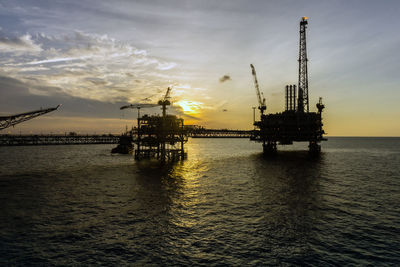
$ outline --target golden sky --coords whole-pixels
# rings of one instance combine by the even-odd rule
[[[135,124],[137,110],[118,110],[121,105],[140,103],[155,103],[163,97],[168,86],[172,86],[171,99],[173,103],[168,112],[184,117],[186,124],[195,124],[211,128],[252,129],[253,107],[258,105],[249,63],[255,66],[261,90],[266,98],[267,112],[281,112],[284,108],[284,87],[288,84],[297,84],[298,70],[298,24],[302,16],[310,17],[307,35],[310,107],[311,111],[316,111],[315,105],[321,95],[326,106],[323,114],[325,131],[332,136],[400,136],[399,82],[400,56],[398,49],[400,42],[398,13],[400,5],[396,0],[379,3],[372,1],[249,1],[121,1],[117,3],[106,1],[70,1],[66,2],[44,1],[35,4],[30,1],[0,1],[0,114],[13,114],[63,104],[59,110],[6,130],[13,133],[81,132],[86,133],[119,133]],[[141,109],[141,113],[160,114],[160,108]]]

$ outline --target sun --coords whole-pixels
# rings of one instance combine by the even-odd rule
[[[180,106],[185,114],[192,115],[199,114],[200,112],[202,103],[201,102],[193,101],[181,100],[175,103]]]

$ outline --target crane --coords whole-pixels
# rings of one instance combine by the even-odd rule
[[[33,111],[6,116],[0,116],[0,130],[2,130],[15,125],[34,118],[40,116],[58,109],[61,105],[61,104],[55,107],[51,108],[41,109]]]
[[[158,105],[161,105],[162,106],[163,116],[164,118],[166,115],[166,106],[171,104],[170,100],[169,102],[170,97],[171,87],[168,87],[165,95],[163,99],[159,101],[158,100]]]
[[[252,73],[254,80],[255,87],[258,99],[259,104],[258,108],[260,111],[262,116],[266,108],[265,100],[264,96],[260,92],[258,81],[256,76],[256,72],[254,67],[253,64],[250,64],[251,70],[252,68]]]
[[[183,158],[184,156],[183,144],[185,140],[183,138],[184,131],[183,130],[183,119],[179,119],[174,116],[167,116],[166,113],[167,106],[172,104],[169,99],[172,88],[168,87],[164,97],[157,102],[157,104],[153,103],[134,104],[121,107],[120,109],[131,108],[138,108],[138,114],[137,139],[135,139],[137,146],[135,153],[135,158],[139,159],[142,157],[147,157],[150,155],[157,155],[157,158],[161,157],[162,161],[165,161],[168,153],[168,159],[174,152],[176,156],[177,151],[181,153],[179,157]],[[157,106],[162,106],[162,116],[144,117],[140,118],[139,113],[140,108],[150,107],[154,107]],[[182,145],[180,150],[168,148],[168,146],[174,146],[177,141]],[[142,136],[149,136],[143,139]]]
[[[129,108],[133,108],[132,109],[136,108],[138,111],[138,119],[140,116],[140,109],[143,108],[150,108],[158,106],[158,104],[143,103],[139,103],[137,104],[133,104],[127,105],[120,107],[120,111],[121,110]]]
[[[163,99],[159,100],[157,104],[147,103],[140,103],[127,105],[120,107],[120,111],[121,110],[129,108],[136,108],[138,111],[138,119],[140,116],[140,109],[143,108],[150,108],[162,105],[163,115],[165,118],[166,114],[166,106],[171,104],[170,99],[169,101],[170,97],[171,87],[168,87],[165,95],[164,95]]]

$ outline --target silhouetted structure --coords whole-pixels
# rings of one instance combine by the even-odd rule
[[[252,75],[253,75],[256,92],[259,104],[258,108],[260,111],[261,115],[263,115],[265,110],[267,108],[265,103],[265,99],[260,91],[258,82],[255,69],[253,65],[251,63],[250,66],[252,70]]]
[[[132,154],[133,150],[134,150],[133,141],[132,135],[127,131],[127,132],[120,136],[119,138],[117,147],[113,148],[111,151],[111,153],[128,154]]]
[[[251,130],[241,130],[219,129],[207,129],[203,127],[196,125],[185,125],[184,127],[187,132],[188,137],[197,138],[248,138],[252,135],[253,131]]]
[[[131,108],[138,108],[138,125],[135,131],[131,131],[132,140],[136,145],[135,153],[134,153],[136,161],[146,158],[155,158],[163,161],[185,159],[184,143],[187,142],[187,132],[184,126],[184,120],[173,115],[167,115],[166,112],[167,106],[171,104],[169,99],[170,97],[171,88],[169,86],[164,97],[164,98],[156,104],[139,104],[124,106],[120,109]],[[160,105],[162,108],[162,116],[151,116],[145,115],[140,117],[139,112],[140,108],[157,106],[155,105]]]
[[[163,116],[151,116],[145,115],[139,118],[138,119],[137,138],[133,141],[136,145],[135,155],[135,159],[139,160],[145,158],[154,158],[159,159],[162,161],[184,159],[185,155],[184,148],[184,143],[187,142],[187,135],[184,126],[184,120],[172,115],[167,115]]]
[[[33,111],[22,113],[6,116],[0,116],[0,130],[10,127],[23,122],[34,118],[40,116],[58,109],[61,106],[59,105],[53,108],[41,109]]]
[[[265,154],[274,154],[277,150],[277,143],[282,144],[291,144],[298,141],[305,141],[309,142],[309,151],[313,154],[319,154],[320,150],[319,142],[325,139],[323,137],[324,132],[322,128],[322,112],[325,106],[322,103],[321,97],[317,105],[318,112],[309,112],[308,77],[307,65],[306,34],[307,18],[303,17],[300,23],[299,66],[298,94],[296,99],[296,85],[287,85],[285,92],[285,111],[281,113],[263,115],[263,110],[259,107],[261,112],[260,121],[253,122],[256,128],[251,139],[263,143],[263,150]],[[260,92],[257,94],[261,108],[265,103],[260,102]],[[253,65],[251,65],[253,77],[255,77],[255,73]],[[259,89],[256,82],[256,89]]]
[[[51,134],[53,135],[0,135],[0,146],[23,146],[46,145],[76,145],[99,144],[116,144],[119,142],[120,136],[116,135],[61,135],[57,135]]]

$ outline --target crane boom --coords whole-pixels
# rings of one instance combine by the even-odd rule
[[[255,87],[258,99],[259,105],[258,109],[262,112],[260,113],[263,114],[266,109],[265,98],[261,95],[257,78],[255,69],[253,65],[254,64],[250,64],[251,70],[252,68],[252,73],[254,80]]]
[[[136,109],[145,108],[149,108],[158,106],[158,104],[143,103],[139,103],[137,104],[133,104],[127,105],[120,107],[120,111],[121,110],[129,108],[133,108],[131,109],[138,108]]]
[[[158,104],[162,106],[163,116],[164,118],[166,115],[166,106],[171,104],[171,102],[169,100],[170,96],[169,96],[171,91],[171,87],[168,87],[165,95],[163,99],[158,102]]]
[[[51,108],[41,109],[33,111],[6,116],[0,116],[0,130],[2,130],[15,125],[34,118],[40,116],[58,109],[61,105]]]
[[[127,105],[120,107],[120,111],[121,110],[129,108],[134,108],[138,109],[138,117],[138,119],[140,115],[140,111],[139,110],[142,108],[150,108],[162,105],[163,114],[164,118],[166,114],[166,106],[171,104],[169,100],[170,97],[171,87],[168,87],[163,99],[159,100],[157,104],[147,103],[140,103]]]
[[[171,87],[168,87],[166,93],[164,97],[164,101],[168,100],[170,97],[170,95]]]
[[[129,108],[133,108],[132,109],[136,108],[138,112],[137,118],[138,117],[139,119],[140,115],[140,109],[143,108],[150,108],[158,106],[158,104],[144,103],[136,103],[138,104],[133,104],[127,105],[120,107],[120,111],[121,110]]]

